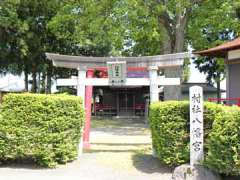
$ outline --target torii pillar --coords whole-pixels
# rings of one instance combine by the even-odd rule
[[[158,67],[156,66],[151,66],[147,69],[149,70],[150,86],[150,102],[153,103],[151,102],[155,102],[159,101],[159,96],[158,81],[158,75],[157,70],[158,72]]]
[[[93,87],[91,86],[85,86],[85,79],[88,78],[92,78],[94,73],[94,70],[92,69],[88,69],[87,71],[84,69],[80,69],[79,67],[78,71],[78,75],[77,92],[77,96],[79,96],[82,98],[85,111],[85,124],[83,132],[83,138],[81,143],[83,143],[79,148],[79,154],[81,154],[82,149],[82,145],[84,149],[89,149],[90,147],[89,139],[90,131],[91,112],[92,91]]]
[[[93,86],[86,86],[85,101],[85,124],[83,138],[83,148],[85,149],[89,149],[90,147],[89,139],[90,135],[90,126],[91,120],[92,100],[92,96]],[[93,78],[94,72],[94,70],[92,69],[88,69],[87,72],[87,78]]]
[[[151,66],[147,69],[149,70],[150,86],[150,103],[156,102],[159,101],[159,97],[158,80],[158,67],[156,66]],[[156,151],[154,147],[152,147],[152,153],[153,157],[157,157],[156,155]]]

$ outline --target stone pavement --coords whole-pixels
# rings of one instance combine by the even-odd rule
[[[159,161],[151,156],[151,140],[149,131],[144,124],[130,121],[122,120],[122,122],[116,126],[110,126],[96,127],[91,130],[91,150],[87,151],[77,160],[66,165],[62,165],[54,169],[49,169],[39,168],[28,165],[13,165],[5,166],[0,168],[0,180],[16,180],[14,179],[22,180],[41,180],[52,179],[63,180],[61,179],[82,180],[171,180],[172,170],[161,165]]]

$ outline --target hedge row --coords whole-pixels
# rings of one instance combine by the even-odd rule
[[[74,96],[60,95],[13,94],[4,95],[3,103],[1,107],[0,132],[0,161],[3,162],[14,160],[32,159],[39,165],[47,167],[53,167],[60,163],[64,163],[73,160],[77,157],[78,146],[81,135],[81,130],[83,126],[83,121],[84,113],[82,107],[82,102],[79,98]]]
[[[221,109],[223,110],[218,113],[214,120],[213,127],[210,133],[209,132],[209,137],[207,142],[208,152],[204,164],[211,169],[215,170],[217,172],[229,175],[240,175],[240,108],[236,107],[226,107]]]
[[[224,174],[239,175],[240,173],[240,108],[234,107],[228,107],[211,103],[204,103],[204,136],[205,160],[202,164],[215,171]],[[150,123],[153,141],[153,146],[160,161],[170,166],[175,166],[186,163],[189,163],[189,157],[190,153],[189,146],[189,131],[190,127],[189,120],[189,102],[181,102],[169,101],[167,102],[155,103],[150,106]]]

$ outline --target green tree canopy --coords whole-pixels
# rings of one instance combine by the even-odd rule
[[[240,5],[239,2],[234,2],[230,0],[219,0],[215,1],[209,0],[204,0],[201,8],[196,8],[193,13],[188,27],[188,34],[187,34],[189,42],[195,50],[201,50],[210,48],[220,44],[227,40],[231,40],[240,34],[240,23],[238,13]],[[220,82],[224,79],[225,75],[225,66],[224,59],[218,58],[199,57],[195,61],[196,66],[198,67],[200,71],[207,74],[207,81],[212,84],[215,83],[217,84],[218,92],[218,98],[220,98]]]
[[[116,1],[118,0],[107,0],[99,1],[94,0],[90,1],[85,1],[81,2],[75,1],[65,4],[49,24],[50,29],[56,34],[58,38],[67,38],[80,44],[83,46],[90,46],[107,45],[111,49],[110,54],[149,55],[176,52],[182,52],[186,46],[185,35],[188,23],[195,8],[200,8],[201,1],[180,0],[160,1],[152,0],[148,1],[128,0]]]
[[[230,39],[238,35],[240,27],[239,26],[240,3],[229,0],[170,0],[166,1],[154,0],[145,1],[135,0],[88,0],[82,1],[70,0],[1,0],[0,5],[0,64],[3,69],[17,73],[25,72],[26,82],[29,73],[33,78],[33,90],[36,91],[36,75],[41,73],[42,79],[48,78],[48,88],[51,85],[50,80],[52,76],[66,76],[71,72],[61,69],[57,69],[53,68],[50,62],[46,60],[44,52],[53,52],[73,55],[98,56],[106,56],[117,55],[134,56],[149,55],[180,52],[186,50],[189,44],[196,50],[208,48],[217,45],[226,39]],[[197,63],[200,70],[209,74],[209,82],[216,78],[212,72],[216,71],[222,73],[222,61],[218,60],[211,65],[210,61],[198,59]],[[211,67],[211,72],[204,65]]]
[[[68,6],[71,6],[74,1],[58,0],[40,0],[42,1],[34,0],[4,0],[0,2],[0,60],[2,68],[8,71],[20,74],[20,73],[25,72],[25,85],[28,90],[28,75],[31,74],[33,79],[32,84],[32,89],[35,93],[37,89],[37,74],[41,75],[43,86],[45,86],[45,78],[47,78],[47,91],[49,91],[51,86],[51,77],[60,75],[69,74],[67,70],[53,68],[51,62],[45,59],[45,52],[55,52],[67,54],[86,55],[107,54],[108,50],[108,43],[105,41],[97,47],[87,46],[82,46],[81,43],[76,43],[77,39],[59,38],[58,34],[50,31],[48,24],[56,15],[63,6],[66,10]],[[69,24],[73,22],[65,19],[64,22]],[[68,31],[71,31],[71,26],[68,26]],[[76,8],[72,11],[77,12]],[[90,38],[92,36],[88,34]]]

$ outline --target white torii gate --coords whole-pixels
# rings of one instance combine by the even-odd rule
[[[150,86],[150,90],[152,86],[152,91],[149,92],[155,92],[154,89],[158,91],[155,93],[159,93],[158,88],[158,86],[180,85],[180,78],[165,78],[165,76],[157,76],[157,75],[156,71],[149,71],[150,78],[127,78],[124,87],[133,86]],[[109,83],[108,78],[86,78],[85,73],[87,72],[83,71],[79,71],[80,76],[76,77],[72,77],[71,79],[57,79],[57,83],[56,81],[57,86],[77,86],[77,94],[83,98],[85,94],[85,90],[84,87],[87,86],[110,86]],[[156,101],[158,101],[158,96],[150,95],[151,96],[150,98],[151,102]],[[153,85],[157,85],[154,88]]]
[[[133,86],[150,86],[150,102],[154,102],[159,100],[159,90],[158,86],[176,85],[180,85],[180,78],[167,78],[164,76],[158,76],[158,72],[157,72],[159,68],[166,68],[179,67],[183,66],[184,58],[190,58],[192,54],[186,53],[182,53],[162,55],[155,56],[135,57],[95,57],[73,56],[63,55],[50,53],[46,53],[47,58],[53,61],[53,65],[58,67],[62,67],[76,69],[78,70],[78,77],[73,78],[69,79],[57,79],[57,86],[77,86],[77,96],[83,97],[82,98],[85,103],[85,110],[88,110],[86,114],[86,122],[85,126],[84,135],[86,140],[85,144],[89,144],[89,135],[90,125],[91,111],[89,112],[91,108],[91,97],[85,97],[85,87],[100,86],[109,86],[108,78],[86,78],[86,74],[88,69],[95,69],[105,67],[107,66],[107,62],[120,61],[125,61],[127,66],[128,67],[147,68],[149,74],[149,78],[127,78],[124,87]],[[86,145],[87,148],[90,145]]]

